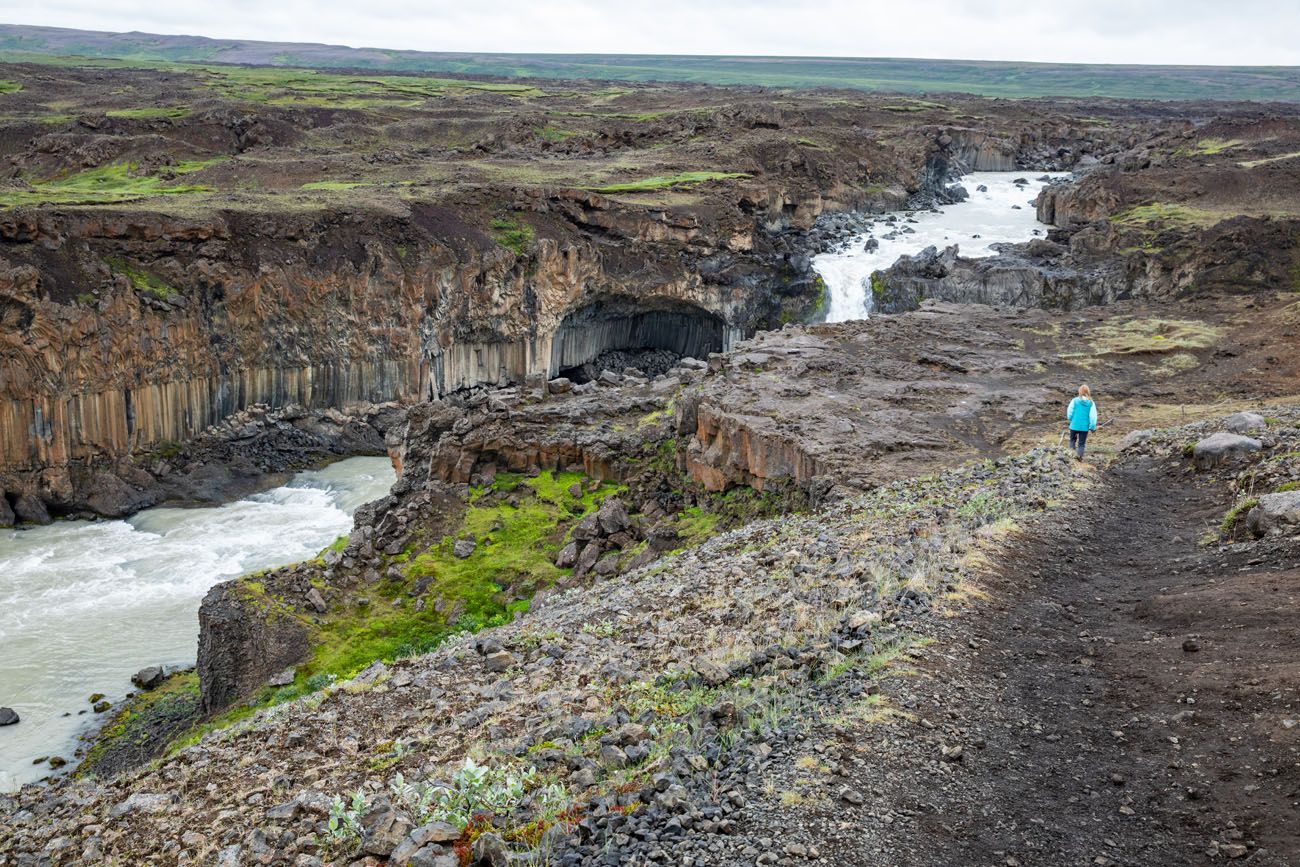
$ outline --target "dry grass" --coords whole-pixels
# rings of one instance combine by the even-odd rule
[[[1110,323],[1097,327],[1090,336],[1095,352],[1099,354],[1123,354],[1164,353],[1206,348],[1214,345],[1221,335],[1220,329],[1204,323],[1188,320],[1150,318],[1132,320],[1121,323]]]

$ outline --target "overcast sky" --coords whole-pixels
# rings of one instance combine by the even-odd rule
[[[167,2],[126,0],[4,0],[0,20],[9,23],[282,41],[300,41],[437,51],[718,54],[932,57],[1079,62],[1256,65],[1300,65],[1300,4],[1292,0],[1091,0],[1081,3],[978,0],[640,0],[634,4],[605,0],[379,0],[313,3],[302,0],[224,0]]]

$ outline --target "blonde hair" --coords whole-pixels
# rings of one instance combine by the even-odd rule
[[[1088,384],[1083,384],[1079,386],[1078,392],[1078,396],[1082,397],[1086,399],[1091,399],[1091,393]]]

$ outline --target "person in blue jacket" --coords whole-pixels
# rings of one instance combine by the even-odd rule
[[[1084,384],[1079,387],[1077,396],[1072,399],[1067,408],[1066,415],[1070,432],[1070,448],[1076,451],[1076,460],[1082,460],[1084,456],[1085,446],[1089,432],[1096,430],[1098,422],[1097,404],[1092,400],[1089,386]]]

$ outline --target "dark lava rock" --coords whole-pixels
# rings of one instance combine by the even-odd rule
[[[8,707],[0,707],[0,726],[7,726],[16,724],[21,720],[16,711]]]
[[[162,666],[149,666],[142,669],[132,676],[131,680],[134,685],[145,690],[150,690],[155,688],[162,684],[166,676]]]
[[[17,497],[13,505],[13,512],[19,520],[29,523],[45,525],[51,523],[52,520],[44,503],[36,496],[29,494],[22,494]]]
[[[3,491],[0,489],[0,528],[8,528],[13,526],[15,522],[15,515]]]

